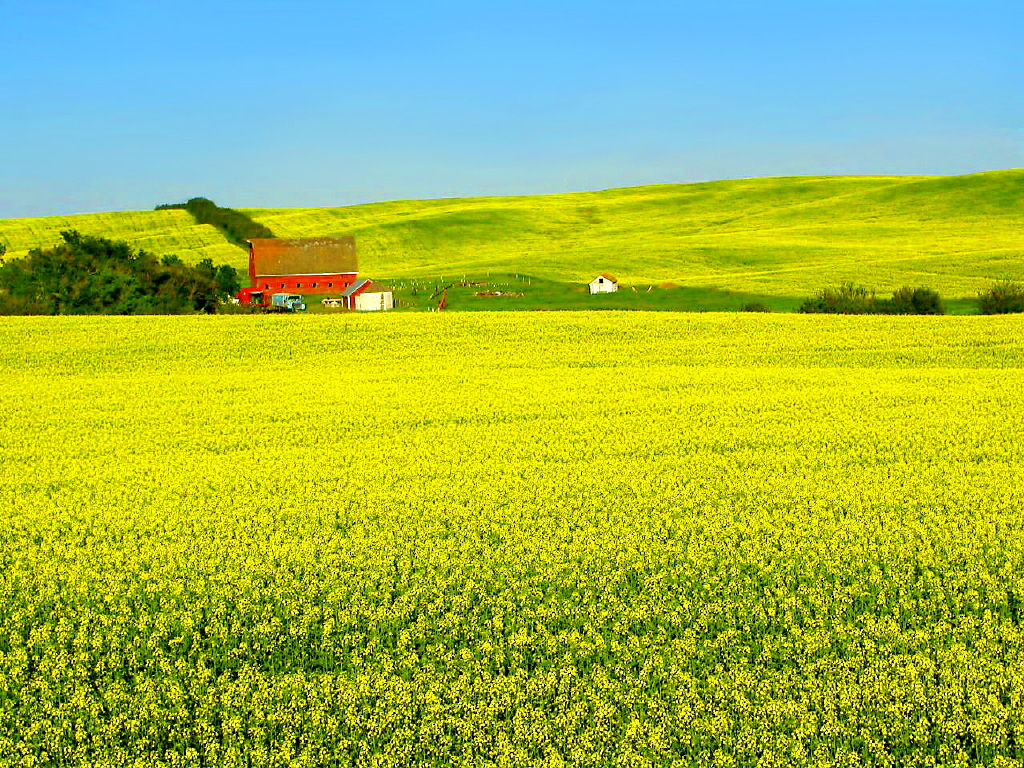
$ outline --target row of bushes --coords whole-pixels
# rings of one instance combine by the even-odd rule
[[[945,306],[939,294],[932,289],[921,287],[916,288],[904,287],[895,292],[891,299],[880,299],[873,290],[848,282],[834,288],[830,287],[821,290],[813,297],[804,301],[798,309],[803,313],[855,314],[945,314]]]
[[[72,230],[60,233],[64,242],[50,249],[32,249],[26,258],[0,263],[0,314],[168,314],[216,311],[240,286],[236,271],[228,265],[216,265],[208,258],[191,267],[174,255],[157,256],[142,250],[136,251],[126,242],[84,235]]]
[[[269,238],[274,236],[269,228],[256,222],[246,215],[234,209],[221,207],[207,198],[197,197],[180,204],[166,204],[157,206],[155,210],[183,209],[190,213],[197,223],[212,225],[222,232],[228,240],[241,247],[247,248],[246,240],[253,238]]]
[[[945,305],[937,291],[924,287],[902,287],[887,299],[877,297],[874,291],[847,281],[837,287],[823,289],[800,305],[799,312],[807,313],[854,314],[905,314],[936,315],[945,313]],[[977,300],[980,314],[1000,314],[1024,312],[1024,284],[1003,280],[979,293]]]

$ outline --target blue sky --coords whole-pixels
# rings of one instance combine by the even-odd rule
[[[194,2],[0,0],[0,218],[111,210],[140,210],[202,194],[230,207],[323,206],[406,198],[571,192],[620,186],[756,176],[895,173],[953,174],[1024,166],[1024,4],[986,0],[913,2],[605,2],[318,2]]]

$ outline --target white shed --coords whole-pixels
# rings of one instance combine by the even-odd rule
[[[358,280],[341,294],[341,298],[346,308],[361,311],[372,311],[389,310],[394,308],[394,301],[392,289],[385,285],[364,278]]]
[[[606,273],[602,273],[589,283],[589,290],[590,294],[595,294],[605,292],[616,292],[618,289],[618,282],[616,278]]]
[[[355,296],[355,310],[360,311],[389,310],[394,308],[393,292],[389,289],[385,290],[378,290],[376,285],[368,290],[360,293]]]

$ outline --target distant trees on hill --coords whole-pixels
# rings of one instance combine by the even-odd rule
[[[157,256],[142,250],[134,251],[128,243],[84,235],[73,230],[61,232],[63,243],[49,249],[32,249],[26,258],[0,263],[0,314],[156,314],[214,312],[221,301],[238,290],[239,282],[235,270],[227,265],[215,265],[209,258],[191,267],[174,255]]]
[[[166,204],[157,206],[155,210],[183,209],[190,213],[197,223],[212,225],[222,232],[232,243],[247,248],[246,240],[250,238],[270,238],[274,236],[269,228],[254,221],[246,215],[234,209],[221,207],[207,198],[197,197],[180,204]]]

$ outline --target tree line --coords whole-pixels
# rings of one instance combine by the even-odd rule
[[[853,314],[913,314],[936,315],[945,313],[945,304],[937,291],[924,287],[903,287],[894,292],[891,298],[879,298],[872,289],[846,281],[837,287],[824,288],[801,304],[798,311],[802,313]],[[1024,285],[1010,280],[1000,280],[988,289],[978,292],[977,301],[979,314],[1003,314],[1024,312]]]
[[[221,207],[205,197],[195,197],[184,203],[158,205],[155,210],[169,210],[180,209],[189,212],[197,223],[211,225],[221,231],[228,240],[244,249],[248,247],[246,241],[251,238],[270,238],[275,237],[270,229],[237,210]]]
[[[135,250],[126,242],[84,235],[71,230],[61,232],[62,243],[52,248],[30,250],[26,258],[0,262],[0,314],[166,314],[215,312],[240,287],[236,270],[228,265],[215,265],[210,258],[189,266],[175,255],[157,256],[143,250]]]

